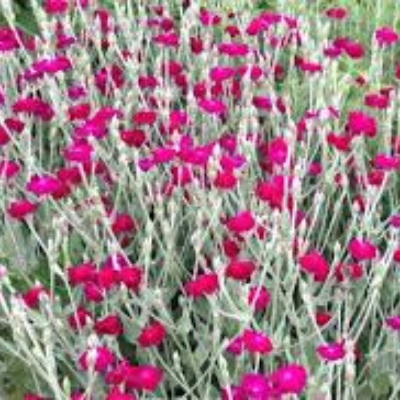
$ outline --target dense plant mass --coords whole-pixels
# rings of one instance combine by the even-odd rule
[[[336,3],[281,0],[261,9],[254,3],[224,2],[223,7],[196,0],[158,2],[136,1],[108,2],[109,7],[97,0],[32,0],[30,30],[20,24],[15,4],[1,0],[0,8],[5,24],[0,30],[0,202],[2,212],[0,230],[0,398],[42,400],[222,399],[229,400],[342,399],[400,399],[399,364],[400,282],[400,104],[399,3],[394,0]]]

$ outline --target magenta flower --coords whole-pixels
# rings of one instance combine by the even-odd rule
[[[201,99],[203,100],[199,100],[198,104],[199,106],[205,113],[219,116],[225,114],[227,111],[227,107],[221,100],[215,99]]]
[[[42,175],[34,175],[29,181],[26,186],[26,188],[29,192],[33,193],[38,196],[42,196],[49,195],[57,191],[60,187],[60,182],[57,178],[52,176],[48,174]]]
[[[387,26],[385,26],[378,28],[375,32],[375,39],[380,47],[387,47],[395,45],[399,40],[399,36],[397,32],[392,28]]]
[[[51,105],[39,98],[28,97],[26,98],[20,98],[13,104],[12,108],[15,113],[21,113],[25,114],[32,115],[41,119],[46,122],[52,120],[55,115],[55,113]]]
[[[251,231],[255,226],[255,220],[252,213],[249,211],[239,211],[235,216],[228,219],[226,223],[228,230],[234,233],[239,234],[245,233]]]
[[[211,69],[209,75],[211,80],[219,82],[227,80],[231,78],[235,75],[236,71],[233,67],[231,67],[218,66]]]
[[[18,175],[21,170],[20,164],[15,161],[11,160],[1,160],[0,163],[0,179],[4,178],[8,180]]]
[[[135,394],[131,393],[124,393],[121,389],[115,388],[113,388],[107,395],[105,399],[106,400],[136,400],[137,398]]]
[[[254,262],[250,260],[232,260],[226,267],[225,271],[225,275],[228,277],[238,281],[246,281],[251,278],[256,269],[256,266]]]
[[[351,255],[355,260],[360,261],[369,261],[373,259],[377,256],[377,249],[371,242],[367,240],[354,238],[350,242],[348,248]]]
[[[31,288],[23,294],[22,293],[22,298],[26,306],[33,309],[39,307],[41,297],[44,296],[49,296],[49,291],[39,283]]]
[[[131,389],[147,391],[151,392],[155,391],[163,379],[164,375],[163,371],[159,368],[152,365],[139,365],[137,366],[132,366],[128,369],[127,374],[125,378],[126,387]]]
[[[299,263],[302,270],[307,273],[312,275],[316,282],[323,282],[327,279],[329,272],[329,265],[323,256],[319,252],[314,250],[307,253],[299,258]]]
[[[69,282],[72,286],[77,286],[77,285],[89,282],[94,282],[96,279],[96,275],[97,273],[95,264],[90,262],[86,262],[81,264],[69,267],[67,271]]]
[[[395,331],[400,331],[400,315],[392,315],[394,316],[390,316],[385,319],[385,324],[390,328]]]
[[[250,289],[248,297],[248,303],[249,305],[254,304],[254,309],[259,312],[265,310],[270,303],[271,299],[271,295],[268,290],[265,286],[254,286],[250,288]]]
[[[18,220],[22,220],[29,215],[34,213],[38,208],[38,204],[30,202],[29,200],[22,199],[20,200],[16,200],[10,203],[9,207],[7,208],[7,212],[9,216],[13,218]]]
[[[377,132],[377,126],[375,118],[369,115],[362,111],[356,110],[355,111],[351,111],[348,115],[347,127],[350,133],[356,136],[359,135],[365,136],[371,138],[375,137]]]
[[[273,345],[269,337],[262,332],[256,331],[254,330],[246,329],[243,334],[242,337],[244,347],[248,352],[253,354],[256,353],[267,355],[273,351]]]
[[[159,346],[164,340],[166,335],[166,331],[165,327],[161,323],[156,321],[143,328],[137,340],[140,347],[145,348],[155,346]]]
[[[288,146],[284,138],[279,137],[272,140],[269,144],[268,157],[270,161],[274,164],[282,166],[283,165],[284,165],[286,160],[288,156]]]
[[[201,23],[204,27],[210,27],[219,25],[222,19],[219,15],[210,10],[205,9],[203,8],[200,12],[199,19]]]
[[[69,2],[68,0],[45,0],[44,3],[44,8],[46,12],[47,13],[52,15],[55,14],[62,14],[66,12],[68,10]]]
[[[341,360],[345,357],[346,354],[343,341],[339,343],[332,343],[324,345],[321,345],[317,347],[317,352],[320,357],[324,360],[330,362]]]
[[[269,382],[266,376],[258,373],[247,373],[242,376],[240,383],[240,387],[243,391],[248,399],[267,399],[271,392],[271,387]]]
[[[248,45],[244,43],[234,42],[228,43],[230,42],[226,42],[218,45],[218,50],[220,54],[225,55],[229,57],[243,57],[247,55],[249,53],[250,49]]]
[[[89,368],[93,367],[96,372],[103,372],[107,370],[114,363],[115,359],[114,355],[107,347],[103,347],[99,346],[88,350],[83,353],[79,358],[79,364],[81,368],[87,371]]]
[[[77,330],[82,329],[87,325],[89,321],[93,319],[93,318],[92,314],[83,307],[78,307],[76,311],[68,317],[68,323],[70,327],[74,330]]]
[[[374,168],[385,171],[394,171],[399,169],[400,165],[400,161],[399,156],[394,155],[378,154],[374,157],[373,162]]]
[[[348,10],[342,7],[333,7],[335,8],[330,8],[325,11],[325,15],[329,18],[340,21],[346,19],[347,15],[348,16]]]
[[[307,374],[306,370],[302,365],[296,364],[288,364],[290,365],[283,366],[279,368],[269,376],[272,386],[281,394],[293,394],[300,395],[304,391],[307,381]]]
[[[101,319],[97,320],[94,326],[94,329],[97,334],[113,336],[118,336],[123,334],[124,330],[122,323],[118,315],[109,315]]]
[[[231,340],[226,348],[226,351],[234,355],[239,355],[243,353],[244,347],[243,339],[242,335],[236,337]]]
[[[219,285],[218,275],[214,273],[207,273],[200,275],[196,278],[186,283],[184,288],[187,295],[196,298],[204,296],[211,295],[218,291]]]

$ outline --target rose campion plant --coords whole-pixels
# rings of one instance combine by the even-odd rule
[[[400,138],[398,122],[400,66],[398,22],[399,4],[395,1],[325,2],[309,8],[301,2],[219,2],[191,0],[113,2],[104,0],[36,0],[28,3],[0,1],[0,70],[0,204],[3,212],[0,227],[0,398],[84,400],[187,399],[264,400],[339,398],[399,399],[397,337],[400,326],[398,303],[400,252]],[[21,11],[30,13],[31,24],[20,23]]]

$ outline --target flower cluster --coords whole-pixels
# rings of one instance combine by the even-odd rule
[[[400,138],[399,132],[400,80],[399,37],[394,16],[400,6],[367,1],[378,17],[361,23],[359,14],[342,7],[305,9],[302,1],[261,11],[255,6],[224,10],[196,0],[159,2],[132,1],[103,4],[101,0],[47,0],[31,2],[36,28],[30,33],[16,27],[15,9],[6,1],[0,7],[9,25],[0,28],[0,201],[3,216],[0,231],[0,306],[2,333],[0,348],[8,354],[0,380],[0,396],[14,395],[25,400],[57,399],[74,400],[116,400],[192,398],[234,400],[258,400],[294,398],[362,398],[372,390],[374,398],[398,398],[400,389],[395,378],[399,352],[393,347],[400,324],[398,293],[400,257]],[[15,364],[25,376],[22,395],[19,379],[13,383]]]

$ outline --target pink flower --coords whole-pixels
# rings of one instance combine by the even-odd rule
[[[158,79],[153,75],[142,75],[138,77],[138,84],[141,89],[152,89],[156,88],[159,84]]]
[[[389,222],[390,226],[394,227],[395,228],[400,228],[400,215],[392,215],[390,218]]]
[[[56,14],[61,14],[65,13],[68,9],[69,4],[68,0],[45,0],[44,3],[44,8],[46,12],[47,13],[51,15]]]
[[[40,196],[49,195],[57,191],[60,187],[60,181],[56,178],[47,174],[42,175],[34,175],[26,185],[26,189],[30,192],[34,193],[35,195]]]
[[[105,372],[115,361],[115,357],[113,353],[106,347],[99,346],[85,351],[79,358],[79,364],[82,369],[86,371],[92,366],[96,372]]]
[[[269,144],[268,153],[268,157],[270,161],[274,164],[282,166],[285,162],[288,156],[288,146],[286,142],[283,138],[279,137],[272,140]]]
[[[202,9],[200,12],[200,16],[199,17],[201,24],[205,27],[210,27],[214,26],[219,25],[221,21],[221,17],[215,13],[211,11],[206,9]]]
[[[356,136],[361,135],[372,138],[376,136],[377,131],[377,127],[375,118],[367,114],[362,111],[354,110],[356,111],[352,111],[348,114],[347,127],[351,134]]]
[[[390,328],[395,331],[400,331],[400,316],[398,315],[393,315],[395,316],[390,316],[385,319],[385,324]]]
[[[102,269],[97,272],[96,282],[101,288],[107,291],[109,290],[118,284],[120,279],[119,274],[120,270],[111,265],[103,265]]]
[[[374,259],[377,255],[377,249],[370,241],[361,239],[354,238],[350,241],[348,249],[353,258],[358,261],[366,261]]]
[[[150,365],[139,365],[129,367],[125,380],[127,388],[138,390],[150,391],[151,392],[155,391],[163,379],[164,374],[160,368]]]
[[[219,116],[224,114],[227,112],[227,108],[225,104],[220,100],[216,99],[203,99],[199,100],[198,104],[201,109],[208,114],[214,115],[218,115]]]
[[[231,340],[226,348],[226,351],[234,355],[239,355],[243,352],[244,348],[243,337],[241,336],[237,336]]]
[[[105,399],[106,400],[136,400],[137,398],[135,394],[131,393],[132,394],[124,393],[121,389],[115,388],[113,388],[107,395]]]
[[[393,257],[393,261],[397,263],[400,263],[400,247],[398,247],[394,252]]]
[[[38,208],[38,204],[34,203],[33,203],[28,200],[22,199],[24,200],[18,200],[11,202],[8,208],[7,207],[7,212],[10,216],[11,217],[18,220],[22,220],[23,219],[29,215],[34,213]]]
[[[52,120],[55,114],[55,113],[51,106],[47,103],[39,98],[28,97],[26,98],[20,98],[13,104],[12,108],[15,113],[23,113],[37,117],[41,119],[46,122]]]
[[[18,175],[21,169],[20,165],[16,162],[11,160],[4,160],[0,161],[0,179],[6,178],[4,179],[8,180]]]
[[[262,110],[271,111],[273,108],[273,104],[272,100],[268,97],[258,96],[254,96],[252,102],[255,107]]]
[[[86,326],[89,321],[93,319],[93,317],[91,313],[87,311],[84,307],[78,307],[76,311],[68,317],[68,323],[70,327],[74,330],[77,330],[82,329]]]
[[[211,80],[219,82],[227,80],[231,78],[235,75],[235,69],[232,67],[230,67],[218,66],[211,69],[209,75]]]
[[[364,104],[369,107],[371,108],[380,110],[388,108],[388,107],[390,103],[390,98],[388,95],[380,93],[368,93],[364,98]]]
[[[332,314],[326,311],[317,311],[315,315],[315,320],[318,326],[324,326],[328,323],[329,323],[332,318]]]
[[[95,73],[95,84],[98,89],[103,96],[110,94],[116,89],[122,88],[125,82],[125,76],[123,70],[117,64],[112,64],[112,65],[104,67]]]
[[[104,299],[105,295],[105,291],[97,284],[93,282],[88,282],[83,285],[83,290],[85,297],[85,299],[89,302],[97,303],[101,303]]]
[[[143,271],[140,267],[133,265],[132,265],[128,267],[123,267],[119,272],[119,281],[123,284],[130,290],[134,292],[138,291],[142,282],[143,278]]]
[[[115,388],[113,388],[107,395],[105,399],[106,400],[135,400],[138,398],[132,393],[130,394],[122,392],[121,389]]]
[[[234,233],[239,234],[245,233],[250,231],[254,228],[255,224],[255,219],[250,211],[242,211],[237,213],[234,217],[229,218],[226,224],[228,230]]]
[[[356,263],[348,264],[344,264],[340,263],[336,266],[335,271],[335,275],[338,281],[342,282],[349,278],[352,280],[356,281],[360,279],[364,276],[364,270],[362,266],[362,265]]]
[[[387,47],[395,45],[399,40],[399,35],[393,29],[393,28],[386,26],[382,26],[384,27],[378,28],[375,32],[375,39],[380,47]]]
[[[104,379],[107,385],[111,386],[112,385],[116,386],[118,385],[122,385],[124,382],[130,367],[130,365],[127,360],[123,359],[116,365],[113,368],[107,371],[107,372],[104,377]]]
[[[271,299],[271,295],[265,286],[254,286],[250,288],[250,289],[248,297],[248,303],[249,305],[254,304],[254,309],[257,311],[261,311],[265,310],[270,303]]]
[[[253,330],[246,329],[242,336],[243,343],[245,350],[251,353],[258,353],[266,355],[272,352],[273,346],[271,341],[268,336],[261,332]]]
[[[332,343],[324,345],[321,345],[317,347],[317,352],[320,357],[324,360],[330,362],[332,362],[340,360],[344,358],[346,354],[345,352],[344,343],[342,342],[340,343]]]
[[[225,275],[228,277],[238,281],[246,281],[251,278],[256,269],[256,266],[254,262],[250,260],[232,260],[226,267],[225,271]]]
[[[118,213],[114,215],[113,215],[111,219],[112,220],[111,227],[113,233],[117,235],[123,233],[132,233],[136,231],[137,229],[137,224],[135,220],[128,214],[122,213]]]
[[[256,373],[245,373],[241,378],[240,387],[246,395],[245,399],[268,399],[271,393],[271,387],[269,382],[266,376],[262,374]]]
[[[225,42],[227,43],[222,43],[218,45],[218,50],[220,54],[229,56],[230,57],[243,57],[247,55],[248,54],[250,50],[248,45],[244,43],[232,42],[231,43]]]
[[[213,182],[213,184],[216,188],[224,190],[230,190],[235,188],[237,184],[238,181],[236,177],[233,172],[229,171],[219,171],[216,176]]]
[[[32,64],[32,68],[42,74],[47,74],[52,75],[56,74],[60,72],[65,72],[72,69],[72,64],[70,59],[66,57],[61,56],[50,58],[42,59]]]
[[[155,111],[149,110],[140,110],[142,111],[138,111],[133,115],[132,120],[133,123],[139,125],[152,125],[156,122],[157,118],[157,114]]]
[[[302,365],[296,364],[290,364],[279,368],[269,376],[269,378],[274,389],[275,389],[281,394],[293,394],[300,395],[304,391],[307,381],[307,374],[306,370]]]
[[[155,346],[159,346],[163,341],[166,335],[166,331],[164,326],[159,322],[154,322],[144,328],[143,328],[137,340],[140,347],[145,348]]]
[[[154,149],[152,154],[153,156],[153,162],[156,164],[162,164],[167,163],[171,161],[175,158],[176,154],[176,150],[166,147],[160,147],[155,149]]]
[[[35,394],[29,393],[24,395],[23,400],[49,400],[51,399]]]
[[[10,136],[7,128],[0,125],[0,146],[4,146],[8,144],[10,142],[11,138]]]
[[[358,60],[359,59],[363,58],[365,53],[364,48],[361,43],[348,39],[343,42],[342,47],[343,51],[352,59]]]
[[[336,20],[344,20],[348,15],[348,11],[344,8],[340,7],[336,7],[334,8],[330,8],[325,11],[325,15],[329,18]]]
[[[214,294],[219,288],[219,284],[218,275],[214,273],[205,273],[207,274],[200,275],[195,279],[186,283],[184,288],[187,295],[196,298],[208,295]]]
[[[124,330],[122,323],[118,315],[109,315],[95,322],[94,329],[97,334],[107,335],[114,336],[118,336],[123,334]]]
[[[190,44],[191,52],[195,55],[201,54],[203,52],[204,48],[204,44],[202,39],[197,37],[192,37],[194,36],[190,37]]]
[[[399,157],[395,155],[378,154],[374,157],[373,162],[374,169],[375,168],[380,170],[389,171],[393,171],[399,169],[400,165],[400,161]]]
[[[313,73],[322,72],[323,69],[321,64],[301,58],[296,58],[295,60],[295,64],[301,71],[306,72]]]
[[[72,286],[77,286],[77,285],[89,282],[93,282],[96,280],[97,272],[95,264],[90,262],[86,262],[78,265],[72,266],[67,269],[67,273],[69,282]]]
[[[317,251],[311,251],[304,255],[299,258],[299,262],[301,269],[310,274],[313,275],[315,282],[323,282],[327,279],[329,272],[329,266],[327,262],[323,256]]]
[[[64,149],[63,154],[66,161],[72,162],[76,162],[80,163],[89,162],[92,160],[93,151],[93,147],[85,140],[77,141],[72,144]]]
[[[275,175],[270,180],[265,182],[263,181],[259,182],[256,187],[256,195],[260,200],[269,203],[270,208],[281,208],[284,198],[285,183],[285,179],[283,176],[279,176]]]
[[[39,284],[31,288],[22,295],[22,298],[26,306],[30,308],[37,308],[39,305],[41,296],[47,296],[49,295],[49,291],[41,285]]]
[[[174,32],[170,32],[166,33],[163,33],[152,38],[153,42],[160,45],[165,47],[178,48],[180,44],[179,36]]]

